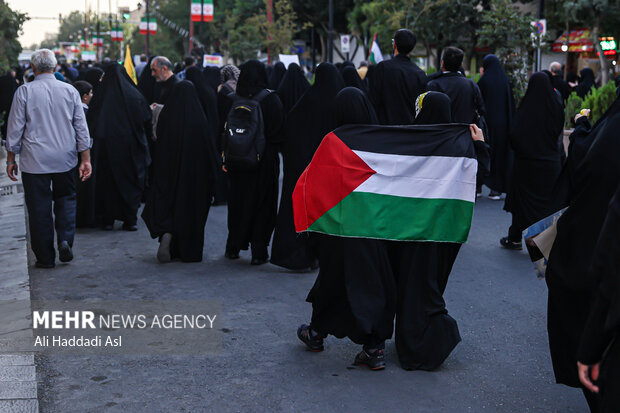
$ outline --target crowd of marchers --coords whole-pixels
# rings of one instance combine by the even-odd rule
[[[54,54],[45,48],[34,53],[31,62],[33,78],[21,86],[10,73],[0,79],[0,102],[7,114],[5,129],[8,176],[16,181],[20,170],[28,213],[31,244],[39,268],[54,268],[56,259],[55,238],[60,262],[70,262],[76,226],[114,230],[115,221],[122,221],[122,230],[137,231],[139,209],[152,238],[159,240],[158,261],[202,261],[206,221],[211,205],[228,204],[228,238],[221,251],[228,259],[238,259],[241,250],[251,249],[251,265],[270,263],[292,270],[320,269],[307,301],[313,305],[310,323],[299,326],[297,337],[312,351],[323,351],[326,336],[347,337],[363,347],[353,360],[374,370],[385,369],[384,348],[394,329],[398,358],[404,370],[433,370],[439,367],[461,340],[456,320],[449,315],[442,297],[461,244],[446,242],[400,242],[295,232],[292,199],[294,188],[325,135],[343,125],[469,125],[478,164],[477,191],[480,197],[483,184],[490,188],[489,198],[500,200],[505,192],[504,209],[512,214],[512,223],[499,245],[512,250],[521,249],[524,229],[568,206],[557,223],[557,234],[547,263],[549,345],[557,382],[582,389],[592,412],[613,412],[620,404],[620,339],[620,103],[618,99],[593,126],[586,112],[576,114],[567,152],[563,147],[564,103],[571,86],[564,82],[560,63],[552,63],[550,70],[531,74],[525,96],[515,108],[511,85],[498,57],[485,56],[478,84],[462,73],[463,51],[452,46],[443,50],[440,71],[428,76],[408,58],[417,41],[412,31],[401,29],[393,37],[393,57],[376,65],[319,64],[310,82],[298,64],[268,66],[254,59],[236,66],[199,68],[191,57],[177,71],[165,56],[155,56],[140,66],[137,86],[120,64],[110,63],[80,71],[70,85],[58,71]],[[594,86],[592,73],[586,70],[575,90],[583,96]]]

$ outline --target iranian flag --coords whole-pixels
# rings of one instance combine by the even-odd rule
[[[468,125],[458,124],[445,125],[424,125],[400,127],[385,126],[352,125],[338,128],[323,139],[312,160],[297,182],[293,195],[293,205],[296,232],[310,231],[338,236],[411,241],[466,242],[472,221],[476,191],[477,160]]]
[[[115,28],[114,28],[110,31],[111,41],[119,41],[119,42],[123,40],[123,31],[121,28],[117,27]]]
[[[199,22],[203,21],[205,22],[209,22],[213,20],[214,10],[213,0],[191,0],[191,20],[195,22]]]
[[[377,40],[377,34],[375,33],[371,47],[368,59],[369,62],[373,64],[377,64],[382,61],[383,61],[383,56],[379,47]]]
[[[144,16],[141,20],[139,27],[140,33],[145,35],[147,32],[147,28],[148,26],[149,34],[151,35],[155,35],[157,30],[157,23],[156,18],[153,17],[149,18],[148,25],[147,24],[147,18],[145,17]]]
[[[103,46],[103,38],[101,37],[93,37],[92,41],[94,46]]]

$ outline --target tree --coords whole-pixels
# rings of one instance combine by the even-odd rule
[[[481,43],[487,45],[493,50],[502,63],[511,83],[515,99],[518,103],[527,90],[527,75],[529,58],[532,47],[532,36],[533,30],[531,24],[532,17],[523,14],[516,8],[510,0],[492,0],[489,10],[484,12],[482,18],[482,26],[479,32]]]
[[[297,17],[292,8],[290,0],[276,0],[275,5],[274,22],[269,22],[265,13],[256,14],[247,21],[251,27],[257,27],[262,35],[262,45],[265,47],[274,55],[288,51],[292,45],[293,37],[297,30],[297,25],[295,21]],[[266,6],[268,0],[264,0]]]
[[[28,19],[26,15],[12,10],[3,0],[0,0],[0,72],[4,73],[12,67],[17,65],[18,61],[18,56],[22,49],[21,45],[17,39],[22,31],[23,23]]]
[[[85,25],[84,21],[84,13],[77,11],[73,11],[66,16],[62,16],[60,20],[59,32],[58,33],[57,38],[59,42],[70,42],[77,43],[83,35]]]

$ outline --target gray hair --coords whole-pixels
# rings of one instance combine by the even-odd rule
[[[561,75],[562,73],[562,66],[560,62],[555,61],[550,64],[550,68],[549,69],[553,74],[557,75]]]
[[[152,61],[151,65],[154,64],[159,68],[167,67],[171,71],[173,67],[172,64],[168,58],[164,56],[156,56]]]
[[[51,50],[47,49],[40,49],[35,51],[32,55],[30,61],[37,73],[46,73],[53,72],[57,64],[57,61],[54,54]]]

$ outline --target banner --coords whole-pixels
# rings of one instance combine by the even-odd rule
[[[218,67],[222,67],[223,65],[223,57],[219,55],[209,55],[205,54],[203,58],[203,67],[212,66]]]
[[[148,26],[149,34],[151,35],[155,35],[157,30],[157,23],[156,18],[152,17],[150,18],[149,19]],[[147,20],[144,16],[141,20],[139,27],[140,33],[141,34],[145,35],[147,32]]]
[[[213,20],[214,10],[213,0],[192,0],[191,5],[191,20],[195,22],[209,22]]]
[[[290,64],[293,63],[300,65],[299,56],[295,54],[296,55],[291,55],[279,54],[279,61],[283,63],[287,69]]]
[[[123,41],[123,32],[122,28],[117,27],[115,28],[114,28],[110,31],[111,41],[119,41],[119,42]]]

